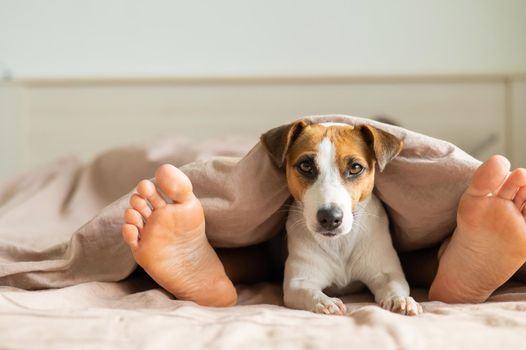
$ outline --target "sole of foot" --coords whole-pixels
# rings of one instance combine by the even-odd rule
[[[174,166],[166,164],[158,168],[155,175],[155,183],[149,180],[143,180],[137,185],[136,192],[130,199],[131,208],[126,210],[124,215],[125,223],[122,228],[122,234],[136,261],[156,282],[178,299],[192,301],[200,305],[221,307],[235,305],[237,298],[236,291],[232,283],[225,273],[224,267],[206,238],[204,213],[201,204],[192,191],[192,184],[186,175]]]
[[[479,167],[474,174],[469,187],[460,200],[457,217],[457,227],[450,240],[444,248],[440,257],[438,271],[429,291],[429,300],[437,300],[449,303],[483,303],[494,291],[508,280],[526,261],[526,169],[517,169],[511,172],[509,160],[501,156],[493,156]]]

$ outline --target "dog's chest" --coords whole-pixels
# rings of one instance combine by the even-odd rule
[[[358,241],[359,237],[350,235],[333,241],[326,241],[318,242],[322,258],[329,267],[332,282],[332,286],[338,289],[347,289],[358,280],[358,274],[355,270],[356,266],[355,262],[356,256],[353,252],[355,245],[360,243]]]
[[[334,294],[353,292],[362,287],[362,283],[357,283],[367,272],[367,260],[375,256],[374,251],[378,245],[384,245],[383,241],[389,236],[387,220],[387,216],[379,200],[373,194],[370,199],[360,204],[355,213],[355,220],[351,232],[336,239],[328,239],[310,232],[306,226],[302,213],[296,203],[289,212],[287,225],[289,256],[296,261],[295,273],[302,275],[311,275],[311,266],[315,266],[316,274],[322,274],[324,280],[328,281],[327,285]]]
[[[326,276],[330,282],[329,284],[339,289],[346,288],[353,282],[358,281],[358,274],[356,270],[356,260],[358,256],[356,255],[355,248],[359,247],[363,238],[359,232],[352,232],[344,236],[334,239],[319,238],[310,233],[304,224],[298,224],[302,214],[296,210],[290,210],[287,225],[289,256],[295,257],[298,256],[303,263],[304,269],[308,269],[311,264],[317,266],[316,270],[318,270]]]

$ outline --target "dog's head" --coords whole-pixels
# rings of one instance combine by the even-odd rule
[[[262,135],[261,139],[275,165],[280,168],[285,167],[289,190],[296,201],[302,205],[304,217],[308,228],[313,234],[328,237],[336,237],[350,232],[354,221],[353,213],[358,203],[370,195],[374,187],[375,165],[382,171],[388,162],[399,154],[402,148],[402,141],[388,133],[368,125],[351,126],[346,124],[332,123],[315,124],[307,120],[300,120],[291,124],[273,129]]]

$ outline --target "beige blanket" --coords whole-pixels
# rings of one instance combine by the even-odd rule
[[[114,348],[122,345],[132,348],[194,347],[253,348],[268,346],[345,347],[352,345],[386,349],[392,347],[441,348],[447,346],[489,347],[526,344],[526,286],[510,286],[484,305],[447,306],[440,303],[424,303],[425,314],[415,318],[403,317],[384,311],[373,305],[369,295],[357,295],[347,300],[352,311],[350,317],[321,316],[270,305],[281,303],[280,287],[271,285],[240,287],[240,305],[229,309],[211,309],[173,299],[139,273],[121,282],[134,271],[136,266],[120,235],[123,210],[127,205],[130,190],[139,179],[151,177],[156,167],[166,161],[181,167],[191,179],[205,209],[208,239],[217,247],[238,247],[267,240],[282,228],[285,218],[285,210],[280,210],[289,197],[284,176],[272,163],[259,142],[248,152],[249,143],[233,140],[197,145],[190,142],[167,140],[156,144],[111,150],[85,166],[73,158],[67,158],[0,183],[0,287],[0,331],[0,348],[70,347],[81,344],[88,348]],[[458,200],[479,162],[451,144],[392,126],[366,121],[404,139],[405,149],[376,179],[376,193],[385,204],[393,223],[393,236],[398,249],[404,251],[425,247],[440,241],[453,231]],[[363,119],[340,116],[311,117],[317,121],[337,121],[363,124]],[[417,291],[417,297],[425,298],[425,291]],[[62,288],[40,291],[24,290]]]

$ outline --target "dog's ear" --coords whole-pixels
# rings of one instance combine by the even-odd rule
[[[384,131],[368,125],[361,125],[360,130],[364,138],[373,150],[380,171],[383,171],[386,165],[401,152],[403,145],[402,141],[393,135]]]
[[[292,144],[299,136],[305,127],[311,123],[308,121],[303,119],[292,123],[272,129],[263,134],[260,139],[262,143],[268,152],[273,162],[278,168],[282,168],[285,162],[287,152]]]

